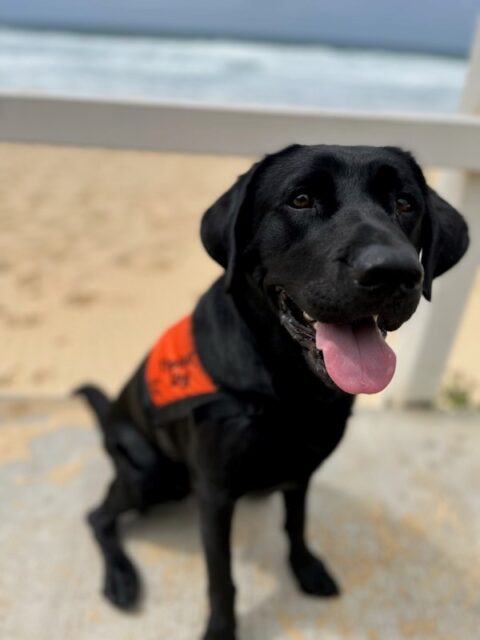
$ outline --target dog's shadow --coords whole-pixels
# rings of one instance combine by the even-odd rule
[[[317,485],[311,493],[309,503],[309,537],[312,547],[323,557],[341,585],[342,597],[333,599],[319,599],[303,595],[296,588],[285,561],[287,548],[282,529],[283,515],[280,496],[242,500],[236,513],[234,532],[234,574],[238,590],[237,605],[240,636],[254,640],[272,640],[277,638],[316,639],[321,631],[357,639],[430,638],[458,637],[458,630],[472,627],[472,638],[478,621],[478,596],[480,584],[478,577],[454,560],[436,543],[422,518],[408,517],[397,519],[380,504],[364,503],[328,486]],[[139,568],[146,579],[146,607],[154,606],[152,595],[168,608],[168,598],[184,592],[181,581],[189,580],[188,593],[197,595],[196,601],[188,606],[198,606],[199,615],[205,615],[205,580],[199,535],[197,506],[193,498],[182,503],[158,506],[144,518],[133,519],[124,525],[124,535]]]

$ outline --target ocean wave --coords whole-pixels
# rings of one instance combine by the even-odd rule
[[[380,51],[339,49],[323,46],[241,42],[209,40],[118,36],[0,29],[0,91],[23,92],[90,97],[141,98],[224,104],[248,104],[405,111],[453,111],[457,106],[466,71],[466,62],[462,59]]]

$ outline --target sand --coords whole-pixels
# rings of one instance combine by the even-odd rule
[[[190,311],[198,297],[220,271],[203,250],[197,234],[202,213],[252,162],[247,158],[196,156],[0,145],[0,339],[3,351],[0,366],[0,395],[62,395],[84,381],[95,381],[114,393],[125,380],[161,331],[180,316]],[[476,336],[480,325],[480,278],[478,278],[449,364],[446,381],[458,375],[474,389],[480,389],[480,342]]]

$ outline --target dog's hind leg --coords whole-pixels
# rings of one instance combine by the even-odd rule
[[[121,608],[130,608],[137,602],[140,590],[140,583],[136,570],[121,546],[117,525],[119,517],[124,513],[132,510],[143,514],[151,505],[171,500],[180,500],[190,492],[190,482],[186,466],[172,460],[153,446],[129,421],[112,418],[110,424],[106,423],[101,426],[105,437],[105,445],[115,466],[116,475],[102,504],[89,515],[88,519],[103,555],[105,566],[104,594],[112,603]]]
[[[88,515],[88,521],[91,526],[102,553],[105,565],[104,593],[108,600],[120,608],[130,608],[138,601],[140,586],[138,575],[132,563],[122,548],[118,534],[117,523],[119,516],[135,507],[128,491],[121,478],[117,476],[110,485],[105,498],[101,505]]]
[[[321,560],[316,557],[309,549],[305,540],[306,496],[308,488],[308,482],[297,488],[283,491],[286,514],[285,528],[289,542],[289,562],[293,572],[302,591],[308,594],[324,597],[331,597],[339,594],[339,588]]]

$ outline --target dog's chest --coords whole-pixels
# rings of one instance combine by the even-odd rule
[[[228,475],[236,493],[242,494],[250,491],[288,487],[305,481],[332,452],[341,440],[346,426],[346,417],[326,412],[326,416],[305,415],[299,412],[296,416],[280,415],[276,412],[236,426],[233,434],[229,434],[229,444],[225,449],[228,454]]]

